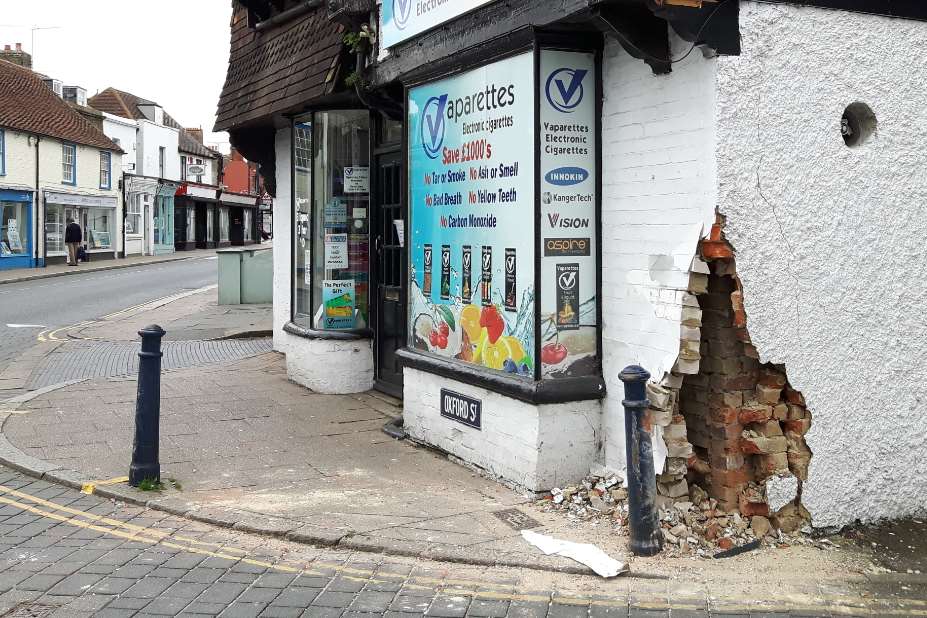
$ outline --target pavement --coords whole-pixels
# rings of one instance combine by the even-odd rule
[[[922,595],[905,578],[877,576],[862,579],[866,591],[837,589],[831,580],[785,570],[761,589],[746,587],[736,577],[720,579],[716,568],[709,581],[676,582],[660,577],[621,577],[610,580],[521,569],[476,566],[380,555],[339,548],[321,548],[220,528],[151,509],[108,500],[0,467],[0,615],[38,617],[223,616],[395,618],[433,617],[440,618],[544,618],[834,616],[925,616],[927,608]],[[725,565],[723,573],[750,571],[750,559],[742,556]]]
[[[536,578],[561,577],[570,582],[587,582],[586,595],[619,589],[618,615],[664,615],[673,604],[673,615],[707,615],[724,603],[741,608],[738,615],[784,609],[799,615],[845,615],[892,615],[882,611],[927,612],[927,575],[896,573],[879,566],[865,545],[839,539],[827,546],[773,546],[724,561],[659,555],[653,558],[628,557],[627,539],[607,525],[595,526],[543,510],[526,497],[432,450],[387,436],[381,426],[401,414],[400,402],[376,393],[343,396],[321,395],[287,381],[283,356],[266,349],[267,338],[246,338],[269,327],[270,307],[218,307],[214,288],[207,286],[50,331],[13,366],[32,368],[0,406],[0,462],[50,483],[60,492],[79,489],[117,505],[138,505],[145,518],[170,519],[177,528],[205,524],[214,532],[258,534],[247,541],[261,548],[280,542],[295,552],[328,551],[379,562],[407,556],[414,560],[456,564],[448,572],[472,572],[477,581],[487,573],[534,573]],[[184,362],[167,364],[162,379],[160,457],[164,489],[148,493],[128,486],[124,479],[131,457],[136,389],[133,364],[116,362],[99,351],[130,344],[133,331],[155,321],[177,336],[164,346],[222,344],[254,347],[213,357],[196,352],[177,354]],[[618,559],[630,561],[631,575],[614,580],[591,579],[587,568],[566,558],[544,555],[521,538],[523,527],[577,542],[593,543]],[[575,608],[558,608],[552,583],[540,597],[527,595],[551,616],[595,615],[599,608],[589,596]],[[472,615],[474,596],[466,594],[449,609],[433,605],[438,592],[422,610],[444,617]],[[54,358],[88,349],[78,364],[94,375],[67,373]],[[646,597],[635,598],[629,579],[655,584]],[[499,604],[490,615],[509,615],[514,597],[507,597],[504,613]],[[349,614],[357,595],[336,597]],[[262,615],[300,615],[267,608]],[[220,340],[198,339],[206,334],[221,336]]]
[[[210,257],[216,254],[216,249],[205,249],[150,256],[131,256],[124,258],[101,260],[79,263],[77,267],[64,264],[49,265],[43,268],[19,269],[0,271],[0,285],[8,283],[16,283],[61,276],[82,274],[155,264]]]

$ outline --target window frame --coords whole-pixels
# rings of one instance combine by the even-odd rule
[[[5,158],[6,154],[5,137],[5,130],[0,127],[0,176],[6,176]]]
[[[166,158],[166,147],[162,146],[159,146],[159,152],[158,150],[159,158],[159,178],[165,178]]]
[[[112,154],[110,151],[100,150],[100,178],[99,189],[112,190]],[[104,169],[104,159],[107,166]],[[104,171],[106,180],[104,183]]]
[[[375,120],[373,112],[365,108],[346,106],[316,108],[290,117],[290,213],[292,223],[290,233],[291,258],[289,284],[290,303],[289,322],[299,332],[325,338],[373,337],[374,295],[373,276],[374,260],[370,258],[373,231],[370,227],[372,212],[373,189],[367,192],[368,233],[367,298],[367,325],[361,328],[343,329],[326,329],[315,325],[315,308],[320,299],[315,296],[314,273],[317,251],[324,251],[324,247],[314,241],[317,230],[316,179],[316,128],[318,115],[331,112],[349,112],[366,111],[368,115],[368,137],[367,141],[368,167],[372,170],[375,155],[374,132]],[[297,322],[297,252],[296,248],[297,234],[296,168],[310,171],[309,186],[309,223],[308,227],[310,262],[305,266],[311,270],[313,275],[309,290],[309,305],[312,311],[308,316],[309,320],[308,326]],[[297,166],[297,149],[296,136],[297,124],[309,121],[310,127],[308,145],[308,167]],[[300,316],[308,315],[301,312]]]
[[[73,186],[77,186],[77,145],[72,143],[64,142],[62,144],[62,184]],[[70,181],[65,175],[66,163],[66,152],[70,152],[71,158],[71,177]]]
[[[181,167],[181,180],[186,182],[187,178],[187,158],[185,155],[181,155],[180,159]]]

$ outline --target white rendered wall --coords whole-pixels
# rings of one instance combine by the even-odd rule
[[[927,217],[927,155],[924,132],[927,121],[927,67],[919,60],[927,44],[927,23],[839,11],[745,2],[741,6],[742,56],[719,59],[718,129],[719,205],[727,219],[726,232],[737,253],[737,268],[742,280],[749,332],[763,360],[785,365],[790,383],[804,394],[814,421],[806,440],[814,453],[803,498],[819,527],[925,511],[927,503],[927,402],[927,329],[923,306],[927,293]],[[860,148],[848,148],[841,137],[840,120],[845,107],[856,100],[870,105],[879,120],[878,134]]]
[[[598,401],[590,401],[538,406],[519,401],[484,389],[415,369],[404,368],[403,420],[405,429],[413,439],[436,446],[518,487],[534,491],[545,491],[555,487],[577,482],[588,474],[597,449],[596,430],[600,425],[601,405]],[[477,430],[440,416],[440,391],[442,387],[482,401],[482,430]]]
[[[154,177],[160,177],[171,180],[180,180],[180,156],[178,150],[179,133],[177,129],[157,124],[144,120],[138,120],[139,129],[137,141],[137,174]],[[159,147],[165,147],[165,157],[164,174],[160,174]]]
[[[122,170],[127,173],[137,173],[135,169],[137,164],[136,143],[137,126],[136,121],[104,113],[103,127],[103,131],[108,138],[120,140],[118,142],[125,153],[122,160]]]
[[[273,348],[286,355],[288,377],[295,382],[321,393],[354,393],[368,390],[373,387],[374,371],[372,341],[368,339],[349,341],[304,338],[285,332],[282,327],[291,319],[291,257],[292,221],[290,128],[277,130],[275,139],[276,191],[273,207],[274,244],[273,323]]]
[[[0,127],[4,132],[4,139],[5,175],[0,176],[0,185],[35,192],[35,147],[29,145],[29,138],[28,134],[6,128]]]
[[[716,59],[705,59],[698,49],[666,75],[656,76],[646,63],[627,54],[612,38],[607,38],[603,70],[602,254],[603,368],[608,390],[603,409],[603,428],[606,468],[625,469],[623,387],[617,376],[626,365],[640,364],[658,381],[675,366],[680,347],[682,306],[695,300],[688,292],[689,273],[700,237],[707,233],[713,221],[716,197],[715,138],[714,134]],[[671,34],[673,54],[679,58],[690,45]]]

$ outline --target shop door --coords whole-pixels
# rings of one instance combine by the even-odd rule
[[[405,209],[402,199],[403,164],[400,151],[396,151],[377,154],[375,158],[375,205],[372,223],[376,234],[374,239],[375,257],[374,273],[376,277],[377,297],[375,328],[376,368],[376,385],[378,389],[397,397],[402,397],[402,370],[395,352],[406,344],[406,296],[404,285],[406,274],[406,252],[403,240],[405,220]]]
[[[203,204],[197,204],[195,208],[195,242],[196,248],[202,249],[207,248],[207,221],[206,208],[208,207]]]
[[[229,230],[229,236],[230,244],[234,246],[240,246],[244,244],[244,233],[243,210],[241,207],[232,207],[230,210],[230,216],[231,218]]]

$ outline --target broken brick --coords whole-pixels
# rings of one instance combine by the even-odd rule
[[[784,390],[785,399],[787,403],[805,406],[806,404],[804,397],[801,392],[795,390],[790,388],[791,387],[786,387]]]
[[[782,389],[763,385],[759,383],[756,387],[756,394],[757,400],[761,403],[773,405],[778,403],[781,395]]]
[[[775,420],[771,420],[764,423],[756,424],[750,428],[762,436],[767,437],[772,437],[783,436],[782,428],[779,422]]]
[[[739,509],[742,516],[749,517],[758,516],[769,517],[769,505],[765,502],[756,502],[749,500],[747,496],[741,494],[739,501]]]
[[[771,476],[785,474],[789,472],[789,461],[785,452],[760,455],[756,458],[754,463],[757,476],[761,478],[766,478]]]
[[[764,422],[770,419],[773,413],[773,409],[771,406],[757,403],[751,403],[740,409],[739,417],[740,423],[745,425],[760,422]]]
[[[741,451],[746,454],[764,454],[785,452],[787,449],[787,442],[786,438],[782,436],[774,437],[765,437],[748,430],[743,432],[743,436],[741,442]]]
[[[802,418],[804,419],[788,420],[783,423],[783,429],[786,434],[794,434],[799,436],[803,436],[810,430],[811,424],[811,418]]]

